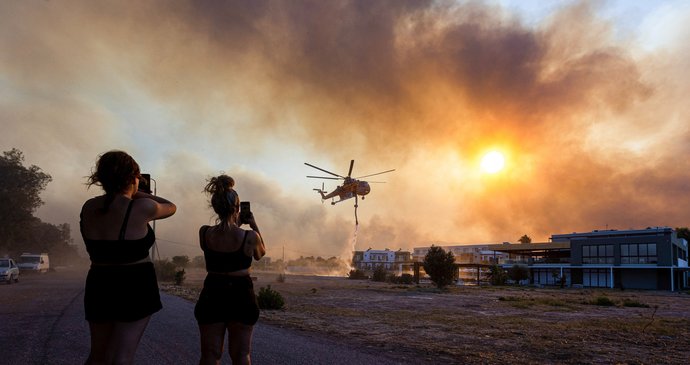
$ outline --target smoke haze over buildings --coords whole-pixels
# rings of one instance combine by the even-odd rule
[[[664,2],[632,32],[621,35],[615,23],[602,15],[603,2],[569,1],[535,23],[498,2],[454,1],[286,1],[47,2],[5,2],[0,5],[0,141],[3,151],[18,147],[28,160],[53,176],[38,216],[51,223],[70,223],[76,232],[80,205],[99,190],[83,185],[99,153],[114,149],[127,150],[156,181],[158,193],[178,204],[178,214],[156,224],[162,254],[198,255],[197,228],[214,220],[202,190],[207,178],[222,171],[234,177],[241,200],[250,200],[272,257],[279,258],[283,244],[288,256],[348,255],[354,228],[353,200],[330,207],[311,190],[322,183],[304,177],[317,172],[302,164],[306,161],[339,174],[346,174],[350,159],[355,159],[354,177],[394,168],[396,172],[381,176],[359,208],[358,249],[375,248],[407,249],[434,241],[461,243],[516,241],[524,233],[541,242],[554,233],[608,228],[642,228],[655,225],[688,226],[690,129],[688,24],[690,8],[681,2]],[[477,167],[483,152],[498,148],[506,155],[506,169],[495,175],[482,174]]]

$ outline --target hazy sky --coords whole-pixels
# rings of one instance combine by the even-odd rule
[[[98,155],[112,149],[126,150],[156,179],[158,193],[179,205],[177,215],[156,224],[161,255],[198,255],[197,227],[214,221],[202,189],[208,177],[224,172],[234,177],[241,200],[250,200],[271,256],[280,259],[284,245],[286,256],[348,256],[355,238],[353,199],[331,207],[311,191],[322,183],[304,176],[321,173],[304,165],[304,161],[344,175],[353,158],[355,177],[393,168],[360,204],[356,248],[405,249],[440,242],[457,244],[515,242],[523,233],[544,242],[553,234],[580,231],[689,225],[690,137],[690,5],[685,1],[243,1],[52,1],[0,1],[0,147],[3,152],[15,147],[24,152],[27,164],[36,164],[53,177],[37,215],[50,223],[69,223],[79,245],[78,214],[83,201],[101,191],[84,185]],[[506,157],[506,167],[497,174],[481,173],[478,161],[489,150],[500,150]],[[326,181],[326,190],[333,190],[335,181]]]

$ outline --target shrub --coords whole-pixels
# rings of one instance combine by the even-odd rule
[[[167,259],[162,259],[164,260],[159,260],[155,262],[155,268],[158,280],[163,281],[174,281],[176,273],[176,265],[171,262]]]
[[[414,282],[414,278],[412,274],[406,274],[408,273],[404,274],[400,275],[402,276],[391,275],[388,280],[390,282],[394,284],[413,284]]]
[[[457,271],[454,256],[452,252],[446,252],[443,248],[436,246],[432,246],[427,253],[423,262],[424,271],[428,274],[432,282],[440,289],[452,283],[456,279]]]
[[[266,287],[261,287],[257,296],[258,305],[260,309],[269,310],[283,309],[285,302],[283,296],[275,290],[271,289],[270,284]]]
[[[508,271],[508,277],[515,282],[516,285],[519,285],[521,281],[529,278],[529,272],[527,268],[527,267],[515,264]]]
[[[623,300],[622,305],[625,307],[635,307],[646,308],[650,308],[650,306],[646,304],[640,302],[636,300],[626,298],[626,299]]]
[[[508,276],[503,268],[497,265],[491,266],[487,275],[489,280],[492,285],[505,285],[507,281]]]
[[[182,269],[177,271],[176,271],[174,275],[174,281],[175,285],[182,285],[186,277],[186,274],[184,269]]]
[[[368,275],[363,271],[358,269],[352,269],[348,274],[348,279],[357,280],[361,280],[368,279]]]
[[[606,296],[603,295],[596,298],[592,301],[592,304],[602,306],[613,306],[615,305],[614,301],[609,298]]]
[[[384,282],[386,281],[387,273],[386,269],[382,266],[377,266],[374,270],[372,276],[372,281],[380,282]]]

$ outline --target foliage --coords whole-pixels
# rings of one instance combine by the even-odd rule
[[[642,303],[637,300],[629,299],[630,298],[625,298],[622,303],[623,306],[626,307],[633,307],[646,308],[650,308],[650,306],[646,304]]]
[[[503,268],[498,265],[492,265],[489,270],[487,275],[489,282],[493,285],[505,285],[507,281],[508,277],[507,273]]]
[[[285,303],[283,296],[277,291],[272,289],[270,285],[266,287],[261,287],[257,296],[258,305],[260,309],[269,310],[281,309],[284,307]]]
[[[682,238],[689,242],[690,242],[690,229],[687,227],[678,227],[674,230],[676,230],[676,234],[678,238]]]
[[[527,244],[532,242],[532,240],[529,236],[525,234],[526,235],[521,236],[518,241],[519,242],[523,244]]]
[[[182,285],[182,284],[186,278],[186,274],[184,268],[183,269],[176,271],[174,277],[174,281],[175,285]]]
[[[195,268],[205,268],[205,259],[203,255],[199,255],[194,257],[191,262],[191,266]]]
[[[167,258],[162,260],[157,260],[155,263],[155,267],[158,280],[163,281],[174,281],[177,269],[176,265],[169,261]]]
[[[518,265],[516,264],[509,268],[508,273],[508,277],[516,283],[514,284],[519,284],[521,281],[529,278],[529,272],[526,266]]]
[[[189,265],[190,261],[189,257],[185,255],[181,256],[173,256],[172,259],[172,263],[177,267],[185,268]]]
[[[413,284],[414,282],[414,278],[412,274],[408,274],[407,273],[403,274],[399,275],[401,276],[391,275],[389,276],[388,281],[394,284]]]
[[[424,270],[429,276],[432,282],[440,289],[452,283],[456,279],[457,269],[456,269],[454,256],[452,252],[446,252],[442,247],[432,246],[427,253],[424,259],[423,264]]]
[[[361,280],[368,279],[368,275],[362,270],[356,269],[352,269],[348,274],[348,279],[357,280]]]
[[[17,149],[3,152],[0,158],[0,201],[2,205],[0,209],[0,255],[18,256],[21,252],[46,252],[50,254],[53,266],[66,264],[79,258],[76,246],[72,245],[71,230],[68,224],[53,225],[42,221],[33,215],[36,209],[43,204],[40,194],[52,180],[51,176],[43,172],[40,167],[33,165],[27,167],[23,165],[24,159],[23,153]]]
[[[379,265],[373,270],[372,277],[372,281],[381,282],[385,282],[386,280],[387,275],[387,271],[383,265]]]
[[[592,304],[600,306],[614,306],[615,302],[607,296],[601,295],[594,299],[591,303]]]

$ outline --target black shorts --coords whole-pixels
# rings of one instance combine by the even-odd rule
[[[158,311],[162,308],[155,270],[153,263],[148,262],[131,265],[93,266],[89,270],[86,281],[84,297],[85,316],[87,321],[98,322],[114,321],[129,322],[140,320]]]
[[[253,287],[253,283],[250,276],[232,276],[209,273],[205,279],[204,284],[194,311],[195,317],[199,324],[204,324],[238,322],[247,325],[253,325],[258,321],[259,311],[257,300]]]

